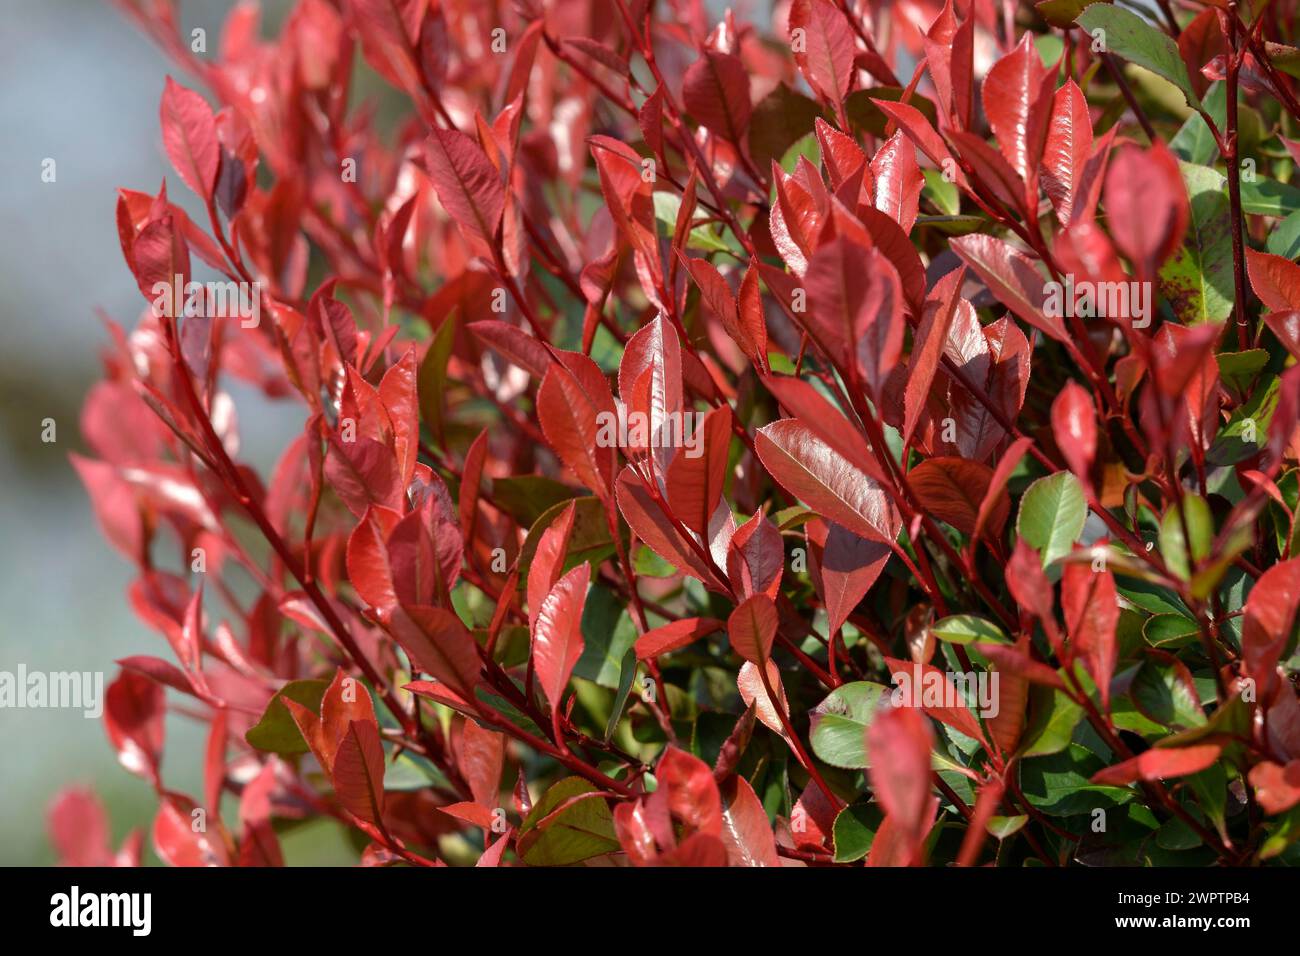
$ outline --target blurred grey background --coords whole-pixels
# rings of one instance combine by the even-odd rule
[[[163,639],[135,619],[125,599],[132,568],[101,538],[82,487],[68,461],[68,452],[85,450],[77,429],[81,401],[100,371],[98,355],[107,338],[96,307],[130,330],[146,306],[122,258],[113,219],[118,186],[155,192],[166,175],[170,194],[195,215],[199,210],[164,158],[158,124],[158,104],[170,63],[110,4],[101,0],[2,0],[0,7],[0,383],[0,671],[98,670],[111,683],[117,658],[140,652],[170,657]],[[0,708],[0,865],[49,864],[55,860],[45,833],[45,809],[61,786],[93,785],[108,806],[115,847],[129,828],[149,826],[156,804],[147,784],[119,767],[99,720],[85,719],[78,710]],[[245,392],[236,392],[246,459],[264,471],[302,419],[292,405],[260,406]],[[164,777],[169,787],[194,794],[201,790],[202,732],[187,720],[169,718]],[[183,29],[206,28],[211,56],[230,0],[195,0],[181,4]],[[46,157],[57,160],[57,182],[41,182],[41,165]],[[57,442],[41,442],[41,421],[57,420]],[[265,3],[267,27],[276,26],[285,3]]]

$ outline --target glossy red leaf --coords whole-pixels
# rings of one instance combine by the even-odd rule
[[[1092,152],[1093,132],[1087,104],[1082,92],[1071,78],[1055,92],[1048,132],[1044,148],[1041,175],[1043,188],[1061,224],[1068,227],[1074,214],[1075,203],[1088,159]]]
[[[1097,448],[1097,436],[1096,413],[1091,396],[1080,386],[1072,381],[1067,383],[1053,402],[1051,410],[1052,429],[1057,446],[1065,458],[1071,470],[1087,489],[1092,484],[1090,475]]]
[[[811,87],[832,103],[840,104],[848,93],[853,70],[855,51],[854,34],[845,14],[828,0],[796,0],[790,5],[789,26],[793,38],[795,30],[802,30],[802,44],[793,44],[795,60]]]
[[[477,143],[464,133],[434,127],[425,144],[425,156],[429,172],[439,199],[449,215],[469,237],[489,248],[493,245],[505,205],[505,193],[500,176]]]
[[[121,764],[124,768],[158,786],[164,739],[165,694],[162,687],[151,680],[131,671],[124,671],[106,688],[104,706],[105,730]]]
[[[1134,757],[1097,772],[1091,777],[1091,782],[1098,785],[1121,786],[1140,781],[1153,781],[1181,777],[1196,773],[1212,765],[1219,758],[1222,748],[1219,744],[1204,744],[1175,748],[1152,748]]]
[[[163,145],[171,162],[186,185],[206,201],[212,198],[216,183],[219,163],[219,151],[215,120],[212,109],[200,94],[184,88],[167,77],[160,110]]]
[[[1118,658],[1117,633],[1120,612],[1114,575],[1108,570],[1097,571],[1088,563],[1069,563],[1064,567],[1061,590],[1061,602],[1072,655],[1083,661],[1098,688],[1103,710],[1109,708],[1110,684]]]
[[[332,768],[332,777],[337,798],[342,806],[355,817],[368,823],[382,825],[385,804],[383,784],[385,757],[377,725],[371,721],[351,720],[340,743]]]
[[[869,777],[873,791],[907,851],[908,862],[918,862],[922,842],[929,828],[928,810],[930,803],[932,733],[920,710],[910,707],[890,707],[877,714],[866,731],[866,746],[870,759]]]
[[[722,802],[722,817],[721,838],[727,852],[728,864],[732,866],[781,866],[774,835],[765,810],[748,781],[743,776],[734,776],[721,788]]]
[[[682,81],[682,97],[688,112],[713,133],[734,144],[741,144],[752,114],[748,75],[740,59],[730,54],[707,50],[687,69]]]
[[[553,711],[558,710],[566,686],[584,647],[581,622],[590,576],[590,565],[583,563],[560,578],[542,603],[533,630],[533,660],[538,682]]]
[[[1251,288],[1269,310],[1279,312],[1300,309],[1300,265],[1284,257],[1256,251],[1248,248],[1246,252],[1246,261]]]
[[[708,413],[685,448],[677,453],[668,467],[666,487],[668,501],[674,513],[691,530],[703,535],[707,533],[709,523],[721,500],[726,479],[731,432],[732,413],[728,407],[718,407]]]
[[[767,594],[754,594],[736,607],[728,618],[727,629],[732,648],[745,660],[761,665],[770,658],[771,651],[779,625],[779,620],[775,605]]]
[[[992,471],[988,466],[960,458],[940,457],[922,461],[908,473],[908,480],[921,505],[932,515],[968,535],[974,533],[981,504],[991,483]],[[990,517],[994,524],[999,525],[1005,521],[1010,509],[1010,499],[1003,495],[994,505]]]
[[[756,438],[756,449],[765,467],[786,491],[806,502],[814,511],[861,536],[892,545],[903,526],[896,507],[883,487],[851,464],[804,425],[793,419],[785,419],[759,429]]]
[[[702,638],[725,628],[726,623],[715,619],[694,617],[681,619],[647,631],[638,638],[634,646],[636,655],[639,660],[651,659],[687,646]]]

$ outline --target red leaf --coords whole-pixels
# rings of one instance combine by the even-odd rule
[[[1026,32],[1015,49],[995,63],[986,75],[982,89],[985,112],[1003,155],[1030,189],[1028,195],[1033,196],[1045,139],[1055,75],[1044,67],[1031,33]]]
[[[771,650],[779,625],[779,618],[773,600],[765,594],[755,594],[738,605],[728,618],[727,629],[732,648],[743,658],[760,666],[770,658]]]
[[[1066,384],[1052,404],[1051,419],[1055,441],[1071,470],[1087,489],[1092,486],[1090,475],[1096,452],[1097,441],[1096,413],[1092,400],[1084,389],[1071,380]]]
[[[543,532],[529,568],[527,584],[527,596],[530,625],[535,626],[538,614],[547,596],[559,581],[563,574],[576,513],[576,504],[572,501]]]
[[[789,10],[789,22],[795,59],[809,84],[815,91],[834,104],[842,103],[850,88],[856,51],[852,29],[844,13],[828,0],[795,0]],[[803,30],[803,44],[793,44],[794,30]]]
[[[1300,760],[1292,760],[1284,766],[1271,761],[1262,762],[1251,769],[1249,779],[1260,807],[1269,815],[1273,815],[1285,812],[1300,802]]]
[[[425,154],[430,176],[442,204],[451,218],[470,236],[490,249],[493,245],[505,204],[505,194],[500,175],[475,141],[464,133],[435,127],[426,141]]]
[[[925,692],[928,684],[946,689],[942,699],[960,701],[961,696],[945,672],[931,665],[885,657],[885,661],[895,682],[899,685],[895,692],[903,702],[903,708],[921,708],[928,715],[987,746],[985,735],[971,710],[962,702],[949,707],[944,703],[928,703],[929,698]]]
[[[1071,78],[1054,95],[1052,112],[1044,151],[1041,174],[1043,187],[1061,224],[1068,227],[1073,216],[1076,197],[1084,169],[1092,150],[1093,132],[1087,104],[1082,92]]]
[[[1271,566],[1259,577],[1247,598],[1242,625],[1242,656],[1248,673],[1262,684],[1271,679],[1282,652],[1291,638],[1300,602],[1300,559],[1294,558]]]
[[[159,774],[164,738],[165,694],[162,687],[148,678],[124,670],[106,690],[104,709],[105,730],[122,766],[131,772],[147,780],[156,787],[160,785]]]
[[[803,500],[815,511],[860,536],[892,544],[901,530],[901,517],[886,491],[873,479],[856,468],[796,419],[784,419],[758,429],[756,447],[760,460],[781,486],[789,493]]]
[[[219,166],[219,152],[215,120],[211,107],[201,95],[178,85],[169,76],[166,80],[160,111],[163,144],[169,158],[186,185],[206,201],[212,198]]]
[[[908,480],[921,505],[934,516],[966,534],[974,533],[981,504],[991,483],[992,470],[985,465],[959,458],[941,457],[924,460],[908,473]],[[1009,499],[1004,493],[995,505],[990,519],[998,525],[1005,521],[1010,509]]]
[[[693,643],[703,637],[725,628],[725,622],[709,618],[684,618],[647,631],[638,638],[634,646],[638,660],[651,659],[674,651]]]
[[[676,447],[665,440],[679,421],[683,408],[681,347],[676,329],[660,314],[629,339],[620,362],[618,378],[619,393],[628,413],[629,435],[634,435],[634,413],[647,425],[645,431],[646,445],[631,444],[633,452],[650,451],[662,477],[666,476],[667,467],[677,451]]]
[[[720,789],[723,801],[721,839],[727,850],[728,863],[732,866],[781,866],[774,835],[765,810],[748,781],[743,776],[734,776]]]
[[[904,443],[908,443],[925,409],[935,374],[942,357],[948,334],[960,296],[960,290],[965,274],[964,267],[950,272],[937,282],[926,299],[924,318],[916,334],[915,342],[909,362],[904,398],[905,416],[903,433]]]
[[[785,728],[764,685],[758,666],[750,661],[746,661],[741,667],[737,676],[737,688],[746,707],[754,706],[758,720],[775,733],[784,738],[786,734]],[[768,659],[764,667],[768,679],[784,712],[789,714],[789,707],[778,667],[774,661]]]
[[[924,185],[924,179],[915,158],[915,147],[900,129],[883,145],[870,163],[874,179],[874,206],[897,221],[904,233],[909,233],[916,220],[919,196]]]
[[[178,867],[228,866],[229,859],[223,843],[205,828],[196,831],[192,814],[195,808],[192,800],[179,794],[165,794],[153,823],[152,842],[158,856],[166,865]]]
[[[968,181],[947,146],[922,112],[906,103],[874,98],[870,101],[887,116],[891,122],[896,124],[933,163],[943,169],[952,170],[957,185],[962,188],[969,188]]]
[[[856,141],[819,117],[815,120],[814,128],[820,149],[822,163],[827,169],[832,187],[838,190],[843,183],[851,180],[854,175],[868,165],[867,157]]]
[[[672,510],[688,528],[700,534],[707,534],[709,523],[721,500],[727,475],[727,466],[730,443],[732,413],[728,407],[718,407],[710,411],[686,448],[678,452],[669,465],[666,484],[667,497]]]
[[[351,723],[355,721],[376,724],[377,720],[370,693],[358,679],[347,675],[340,669],[336,669],[336,674],[322,696],[319,729],[319,738],[327,769],[333,766],[339,749]]]
[[[687,110],[693,117],[712,132],[733,144],[741,145],[752,114],[748,74],[739,57],[707,49],[687,70],[682,80],[682,97]]]
[[[332,776],[337,798],[344,808],[359,820],[376,825],[382,825],[384,806],[383,780],[385,769],[385,757],[377,725],[371,721],[351,720],[340,744],[332,768]]]
[[[395,512],[371,506],[349,536],[346,552],[348,578],[359,596],[385,619],[398,602],[386,540],[387,532],[397,521]]]
[[[950,244],[953,251],[974,270],[987,285],[994,296],[1027,323],[1059,341],[1068,341],[1068,335],[1060,318],[1046,316],[1042,307],[1046,295],[1045,280],[1028,258],[1017,251],[1005,241],[993,236],[973,234],[953,239]]]
[[[1248,272],[1252,289],[1270,311],[1279,312],[1300,309],[1300,265],[1283,257],[1260,252],[1247,248],[1246,252]]]
[[[727,546],[726,570],[734,591],[738,597],[748,597],[755,594],[765,594],[773,600],[777,599],[785,561],[785,553],[782,537],[775,525],[761,513],[755,515],[736,530]]]
[[[395,610],[390,623],[391,633],[409,656],[413,667],[434,677],[461,700],[472,704],[482,665],[474,639],[454,613],[443,608],[412,606]]]
[[[927,811],[930,805],[932,732],[920,711],[913,707],[891,708],[879,712],[866,731],[866,745],[870,760],[869,776],[873,790],[905,849],[908,862],[919,862],[921,846],[930,824]]]
[[[1092,776],[1091,783],[1102,785],[1120,786],[1139,781],[1153,781],[1195,774],[1216,762],[1222,750],[1219,744],[1206,744],[1177,748],[1152,748],[1130,759],[1102,770]]]
[[[817,521],[809,524],[808,531],[815,561],[814,577],[828,617],[828,628],[831,635],[839,629],[881,574],[891,554],[889,547],[881,542],[856,535],[838,524]]]
[[[728,593],[729,589],[698,552],[681,534],[632,468],[627,465],[619,475],[616,491],[619,509],[631,529],[651,550],[681,571],[697,578],[707,587],[721,593]]]
[[[87,789],[67,788],[57,794],[48,811],[48,830],[58,856],[60,866],[79,867],[112,865],[112,852],[109,843],[109,828],[102,804],[93,791]]]
[[[669,744],[655,768],[655,776],[659,787],[655,795],[662,795],[672,816],[684,825],[686,833],[702,833],[718,836],[722,830],[722,808],[720,795],[709,766],[698,758]]]
[[[1162,142],[1158,141],[1145,151],[1134,145],[1122,146],[1111,161],[1106,175],[1103,194],[1108,227],[1118,249],[1148,275],[1152,275],[1181,246],[1190,216],[1188,196],[1175,157]]]
[[[533,635],[533,661],[538,681],[553,711],[558,711],[565,688],[585,645],[580,624],[590,577],[590,564],[583,563],[562,577],[549,593],[539,609]]]
[[[886,377],[899,360],[903,341],[903,297],[897,271],[878,249],[866,249],[848,239],[838,238],[819,248],[810,261],[805,279],[813,321],[810,330],[827,356],[862,376],[874,395],[879,395]]]
[[[607,384],[595,363],[583,355],[566,356],[569,368],[553,364],[547,373],[538,392],[537,411],[540,424],[548,442],[565,465],[571,469],[580,481],[604,500],[608,499],[613,474],[614,450],[608,443],[597,440],[601,427],[597,417],[603,413],[613,416],[613,403]]]
[[[1109,707],[1109,687],[1118,657],[1116,634],[1119,618],[1118,598],[1113,574],[1109,570],[1095,571],[1088,563],[1068,563],[1063,571],[1061,603],[1073,655],[1082,658],[1098,688],[1103,710]]]
[[[1002,522],[998,522],[989,527],[989,523],[996,513],[1000,513],[1004,523],[1008,514],[999,507],[1005,499],[1004,489],[1012,474],[1033,443],[1032,438],[1022,437],[1013,442],[995,468],[978,511],[974,536],[979,537],[987,527],[994,538],[1001,534]]]

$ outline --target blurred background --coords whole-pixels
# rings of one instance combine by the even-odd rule
[[[70,451],[86,451],[77,426],[82,399],[99,374],[99,353],[108,338],[96,308],[130,330],[146,306],[122,258],[114,222],[116,190],[120,185],[155,193],[166,175],[171,193],[194,217],[200,210],[168,165],[158,131],[158,104],[170,64],[112,5],[102,0],[5,0],[0,49],[0,398],[0,671],[102,671],[106,687],[116,674],[115,659],[138,653],[165,655],[164,640],[137,621],[125,601],[131,568],[101,537],[82,486],[67,459]],[[107,805],[115,847],[131,827],[148,827],[157,803],[146,783],[119,768],[100,721],[85,718],[80,710],[0,708],[0,865],[37,865],[55,862],[45,831],[45,810],[61,786],[93,786]],[[301,412],[289,405],[273,407],[235,389],[246,459],[264,471],[300,424]],[[192,793],[201,789],[201,732],[183,719],[170,719],[164,773],[168,787]],[[204,28],[212,52],[232,0],[196,0],[180,4],[183,29]],[[277,29],[288,3],[264,2],[264,28]],[[42,442],[42,420],[55,419],[57,441]],[[42,182],[42,162],[56,160],[56,182]]]

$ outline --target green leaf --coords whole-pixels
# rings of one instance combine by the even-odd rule
[[[543,476],[523,475],[496,478],[492,480],[492,499],[522,526],[532,526],[541,516],[555,505],[564,503],[582,494],[581,491],[563,483]]]
[[[1127,788],[1091,784],[1090,777],[1105,766],[1102,760],[1079,744],[1071,744],[1058,753],[1026,760],[1021,764],[1021,788],[1029,802],[1046,814],[1054,816],[1069,816],[1091,812],[1098,807],[1118,805],[1132,799],[1134,792]]]
[[[1270,357],[1265,349],[1250,349],[1239,352],[1228,352],[1220,353],[1216,356],[1220,377],[1224,385],[1241,397],[1250,394],[1250,386],[1257,376],[1268,364]]]
[[[963,614],[946,617],[935,623],[931,629],[933,634],[940,639],[955,644],[969,644],[976,641],[1007,644],[1011,643],[1010,639],[1000,627],[984,618],[975,615]]]
[[[1244,213],[1283,218],[1300,210],[1300,188],[1273,180],[1256,178],[1253,182],[1244,180],[1240,182],[1242,209]]]
[[[1076,726],[1083,715],[1083,708],[1061,691],[1039,685],[1032,685],[1030,691],[1031,717],[1024,734],[1021,752],[1022,757],[1045,756],[1059,752],[1069,745]]]
[[[1028,821],[1028,815],[1023,814],[1012,816],[991,816],[986,823],[986,829],[990,835],[1001,841],[1013,835],[1023,828]]]
[[[1029,486],[1022,499],[1017,518],[1017,534],[1041,553],[1044,567],[1067,554],[1082,533],[1087,514],[1087,508],[1082,487],[1072,473],[1063,471],[1039,479]]]
[[[1167,648],[1183,646],[1196,641],[1199,630],[1197,623],[1184,615],[1175,613],[1153,615],[1143,624],[1143,637],[1151,646]]]
[[[1176,503],[1167,510],[1161,523],[1159,538],[1161,554],[1170,570],[1185,581],[1191,576],[1188,560],[1189,540],[1192,563],[1198,563],[1208,556],[1214,535],[1214,524],[1208,503],[1201,496],[1194,494],[1185,494],[1181,507]],[[1190,539],[1184,538],[1184,522]],[[1179,514],[1185,514],[1185,523]]]
[[[584,641],[583,652],[574,668],[574,675],[612,689],[620,688],[623,664],[637,637],[636,627],[621,600],[609,588],[595,584],[589,589],[581,620],[581,629]]]
[[[945,216],[958,216],[960,209],[960,199],[958,189],[955,183],[947,181],[940,170],[927,168],[922,170],[925,181],[923,196],[928,197]]]
[[[1293,212],[1280,222],[1270,233],[1266,242],[1266,248],[1269,253],[1293,260],[1300,256],[1300,212]]]
[[[520,827],[517,846],[524,862],[533,866],[564,866],[615,851],[621,848],[613,827],[612,814],[606,801],[595,785],[579,777],[568,777],[553,785],[534,806]],[[567,800],[591,792],[591,797],[579,800],[552,817],[552,813]]]
[[[1190,219],[1183,246],[1159,271],[1160,292],[1170,303],[1179,320],[1187,325],[1224,321],[1233,310],[1234,278],[1232,266],[1231,223],[1225,177],[1206,166],[1180,163],[1180,171],[1190,199]]]
[[[865,733],[879,709],[882,699],[888,698],[891,689],[878,683],[861,681],[844,684],[832,691],[811,713],[811,742],[815,754],[828,764],[845,769],[863,769],[869,766],[865,748]]]
[[[604,741],[609,741],[613,735],[621,718],[638,672],[638,662],[634,648],[629,648],[624,656],[620,666],[620,677],[614,700],[607,723],[604,736]]]
[[[448,363],[455,340],[458,317],[453,313],[445,318],[436,331],[417,372],[417,386],[421,421],[427,424],[441,444],[444,437],[444,396],[447,386],[447,373]]]
[[[563,568],[564,573],[585,561],[597,564],[616,552],[609,531],[607,510],[603,503],[592,495],[573,499],[575,506],[574,523]],[[566,500],[552,505],[532,523],[519,557],[520,581],[524,582],[543,533],[563,512],[570,502]]]
[[[1146,20],[1123,8],[1105,3],[1094,3],[1085,9],[1077,21],[1095,40],[1100,39],[1097,30],[1104,30],[1104,49],[1157,74],[1180,88],[1193,110],[1201,105],[1193,87],[1185,64],[1173,39]]]
[[[1270,377],[1265,385],[1263,381],[1255,388],[1249,400],[1235,409],[1226,425],[1221,427],[1206,455],[1207,461],[1216,465],[1231,465],[1258,454],[1268,435],[1270,423],[1277,406],[1279,397],[1279,381],[1277,377]]]
[[[1201,115],[1193,112],[1188,117],[1168,145],[1178,158],[1186,162],[1206,166],[1212,163],[1218,154],[1218,147],[1212,131]],[[1204,110],[1212,117],[1220,129],[1226,124],[1226,88],[1224,83],[1216,81],[1209,88],[1203,101]]]
[[[860,802],[844,808],[836,817],[833,828],[834,860],[838,863],[854,862],[867,856],[877,831],[883,820],[883,813],[876,803]]]
[[[1130,688],[1130,694],[1139,710],[1154,721],[1167,727],[1181,730],[1204,725],[1207,720],[1193,686],[1184,678],[1186,671],[1180,672],[1178,666],[1147,658],[1139,667]]]
[[[793,142],[813,131],[816,118],[822,115],[822,110],[814,100],[793,90],[784,83],[780,83],[754,107],[748,132],[748,143],[751,157],[758,169],[766,172],[773,160],[780,160]]]
[[[900,102],[905,91],[902,87],[878,86],[850,93],[845,99],[845,110],[852,123],[874,136],[883,139],[889,119],[873,100]],[[932,126],[938,127],[938,112],[934,102],[927,97],[912,92],[906,103],[921,112]]]
[[[255,749],[285,755],[308,753],[309,748],[295,722],[281,700],[286,697],[314,712],[319,713],[323,696],[328,684],[326,680],[304,679],[289,682],[272,697],[258,723],[249,729],[245,735],[246,741]]]
[[[665,227],[664,232],[669,236],[673,235],[682,198],[677,193],[657,191],[652,196],[656,220]],[[715,234],[707,223],[699,226],[693,226],[688,237],[688,247],[707,251],[733,251],[724,237]]]

